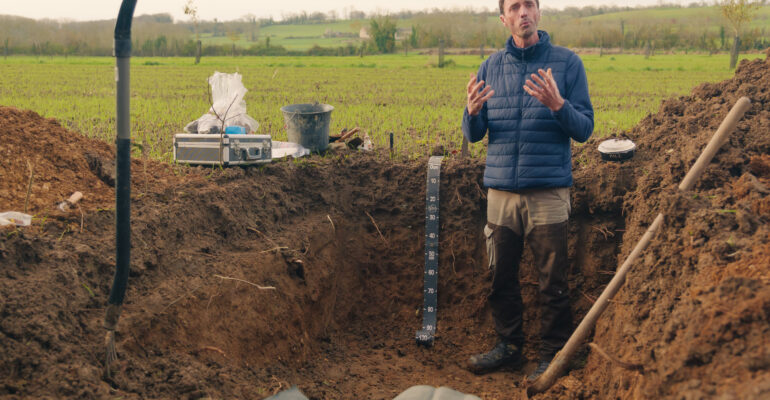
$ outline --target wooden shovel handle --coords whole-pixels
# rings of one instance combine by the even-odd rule
[[[695,183],[700,177],[707,166],[735,128],[737,123],[751,106],[750,100],[746,97],[741,97],[734,106],[722,122],[714,135],[691,168],[679,186],[679,190],[686,191],[690,190],[694,187]]]
[[[342,134],[339,140],[339,141],[343,141],[351,137],[361,129],[359,127],[355,127],[349,131]]]

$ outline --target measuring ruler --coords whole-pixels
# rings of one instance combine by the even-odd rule
[[[419,345],[423,345],[427,347],[432,345],[436,331],[437,313],[438,260],[439,236],[439,205],[440,171],[443,156],[433,156],[429,158],[427,178],[426,198],[425,253],[424,286],[424,300],[422,329],[416,332],[416,340]]]

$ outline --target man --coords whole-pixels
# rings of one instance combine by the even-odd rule
[[[525,237],[532,250],[534,263],[538,270],[541,313],[539,360],[536,370],[527,378],[534,380],[545,371],[556,352],[564,345],[572,330],[567,281],[567,221],[570,211],[569,188],[572,184],[570,141],[586,142],[593,130],[593,114],[584,67],[579,57],[568,49],[552,45],[546,32],[537,30],[540,19],[539,0],[499,0],[500,20],[511,33],[504,50],[493,55],[479,66],[478,76],[471,76],[467,86],[467,103],[462,122],[463,133],[470,142],[480,141],[488,131],[489,138],[484,184],[488,189],[488,222],[485,228],[489,265],[493,272],[492,288],[488,298],[493,313],[498,342],[491,351],[470,357],[469,367],[476,372],[486,372],[507,364],[521,364],[524,339],[522,328],[522,305],[518,272]]]

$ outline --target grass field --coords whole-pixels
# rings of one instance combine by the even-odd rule
[[[591,16],[584,19],[586,21],[635,21],[638,23],[653,23],[663,21],[672,25],[683,24],[696,24],[708,26],[712,30],[718,30],[720,24],[726,23],[718,6],[711,6],[709,7],[678,8],[674,7],[663,7],[644,9],[638,9],[613,13],[609,13]],[[757,9],[752,19],[746,26],[746,28],[766,28],[770,19],[770,7],[766,6],[762,6]]]
[[[387,55],[360,57],[283,57],[203,58],[199,66],[185,58],[132,58],[131,97],[132,138],[144,144],[152,158],[170,160],[173,133],[181,132],[185,124],[201,116],[209,107],[206,79],[215,71],[241,73],[248,91],[246,98],[248,114],[261,123],[258,133],[272,135],[274,139],[285,140],[284,124],[280,106],[317,101],[333,105],[331,132],[358,126],[369,132],[377,146],[386,146],[388,132],[394,132],[397,152],[408,157],[424,154],[436,142],[455,149],[461,144],[460,120],[465,102],[465,87],[469,73],[475,72],[481,60],[476,56],[451,56],[454,66],[442,69],[431,67],[437,60],[428,56]],[[34,110],[88,136],[113,141],[115,108],[114,58],[52,58],[10,57],[0,60],[0,105]],[[595,135],[601,136],[630,129],[647,114],[656,111],[663,98],[687,94],[695,86],[703,82],[724,80],[731,76],[726,55],[662,55],[649,58],[633,55],[584,55],[596,120]],[[471,145],[472,154],[484,153],[484,145]],[[743,55],[742,58],[756,58],[760,55]]]
[[[314,46],[329,47],[342,47],[351,44],[357,47],[361,45],[361,40],[358,36],[361,28],[370,26],[370,19],[349,20],[319,24],[273,25],[260,28],[257,41],[264,46],[265,40],[269,36],[271,46],[282,46],[288,50],[295,51],[304,51]],[[230,45],[234,42],[226,36],[213,37],[209,34],[205,34],[200,37],[204,45]],[[237,47],[247,48],[257,43],[247,40],[248,35],[244,34],[235,43]],[[326,30],[355,35],[355,37],[324,37]],[[395,20],[399,28],[410,28],[414,22],[410,19]]]

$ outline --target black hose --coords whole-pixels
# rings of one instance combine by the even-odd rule
[[[119,305],[123,303],[125,295],[130,266],[130,248],[131,244],[130,229],[130,153],[131,147],[130,139],[117,139],[117,162],[116,166],[117,170],[116,189],[116,270],[112,287],[108,303]]]
[[[125,297],[130,266],[130,167],[131,163],[130,156],[131,147],[130,136],[130,83],[131,25],[136,4],[136,0],[123,0],[115,27],[114,41],[117,71],[117,98],[116,121],[117,125],[116,200],[116,269],[105,318],[105,328],[113,334],[120,315],[120,309]]]
[[[115,57],[131,57],[131,28],[133,16],[136,4],[136,0],[123,0],[116,23],[114,35]]]

